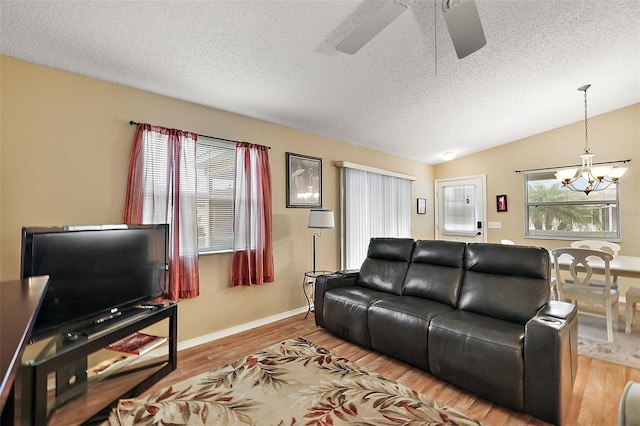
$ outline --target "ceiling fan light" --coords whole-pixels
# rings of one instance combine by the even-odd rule
[[[448,161],[453,160],[456,156],[456,152],[454,151],[447,151],[442,154],[442,157],[444,161]]]

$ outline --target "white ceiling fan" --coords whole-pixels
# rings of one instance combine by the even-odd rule
[[[474,0],[443,0],[442,7],[445,21],[457,55],[461,59],[478,50],[487,44],[476,5]],[[386,3],[361,25],[336,46],[336,50],[349,54],[354,54],[416,2],[416,0],[395,0]]]

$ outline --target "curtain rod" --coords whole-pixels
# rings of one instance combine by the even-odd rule
[[[227,142],[234,143],[234,144],[238,142],[238,141],[231,140],[229,139],[212,136],[205,135],[201,134],[197,134],[199,138],[200,137],[204,137],[208,138],[215,139]],[[131,125],[136,125],[141,124],[132,120],[128,123]],[[266,147],[269,149],[271,149],[270,145]]]
[[[540,168],[520,170],[515,170],[515,173],[521,173],[537,171],[553,170],[574,167],[580,167],[580,164],[575,164],[573,165],[569,165],[553,167]],[[632,160],[627,158],[626,160],[619,160],[615,161],[601,162],[593,163],[593,165],[615,164],[620,163],[624,164],[629,162]]]
[[[334,165],[339,168],[347,168],[369,172],[378,174],[388,176],[399,178],[411,181],[416,181],[416,177],[412,175],[404,174],[396,172],[364,165],[359,164],[346,161],[335,161]]]

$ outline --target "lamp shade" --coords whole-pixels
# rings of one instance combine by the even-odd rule
[[[318,228],[322,229],[333,228],[335,227],[334,222],[334,216],[332,210],[317,209],[311,209],[309,217],[308,228]]]

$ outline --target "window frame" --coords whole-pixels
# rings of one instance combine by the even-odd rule
[[[524,238],[528,239],[549,240],[564,240],[568,241],[585,240],[606,240],[612,242],[621,242],[622,232],[621,228],[620,187],[620,182],[615,184],[615,199],[596,199],[584,194],[584,201],[574,200],[548,201],[529,201],[529,184],[531,176],[551,175],[555,170],[547,169],[524,172],[523,180],[524,230]],[[587,207],[612,205],[615,210],[615,218],[617,225],[617,229],[610,232],[615,232],[616,236],[596,235],[590,235],[586,232],[581,232],[577,231],[571,235],[555,235],[551,233],[547,234],[543,233],[531,234],[530,225],[530,208],[539,205],[548,206],[582,206]],[[575,192],[563,187],[561,183],[556,181],[559,189],[563,191]],[[596,194],[595,191],[590,194]],[[536,179],[541,181],[544,179]]]

